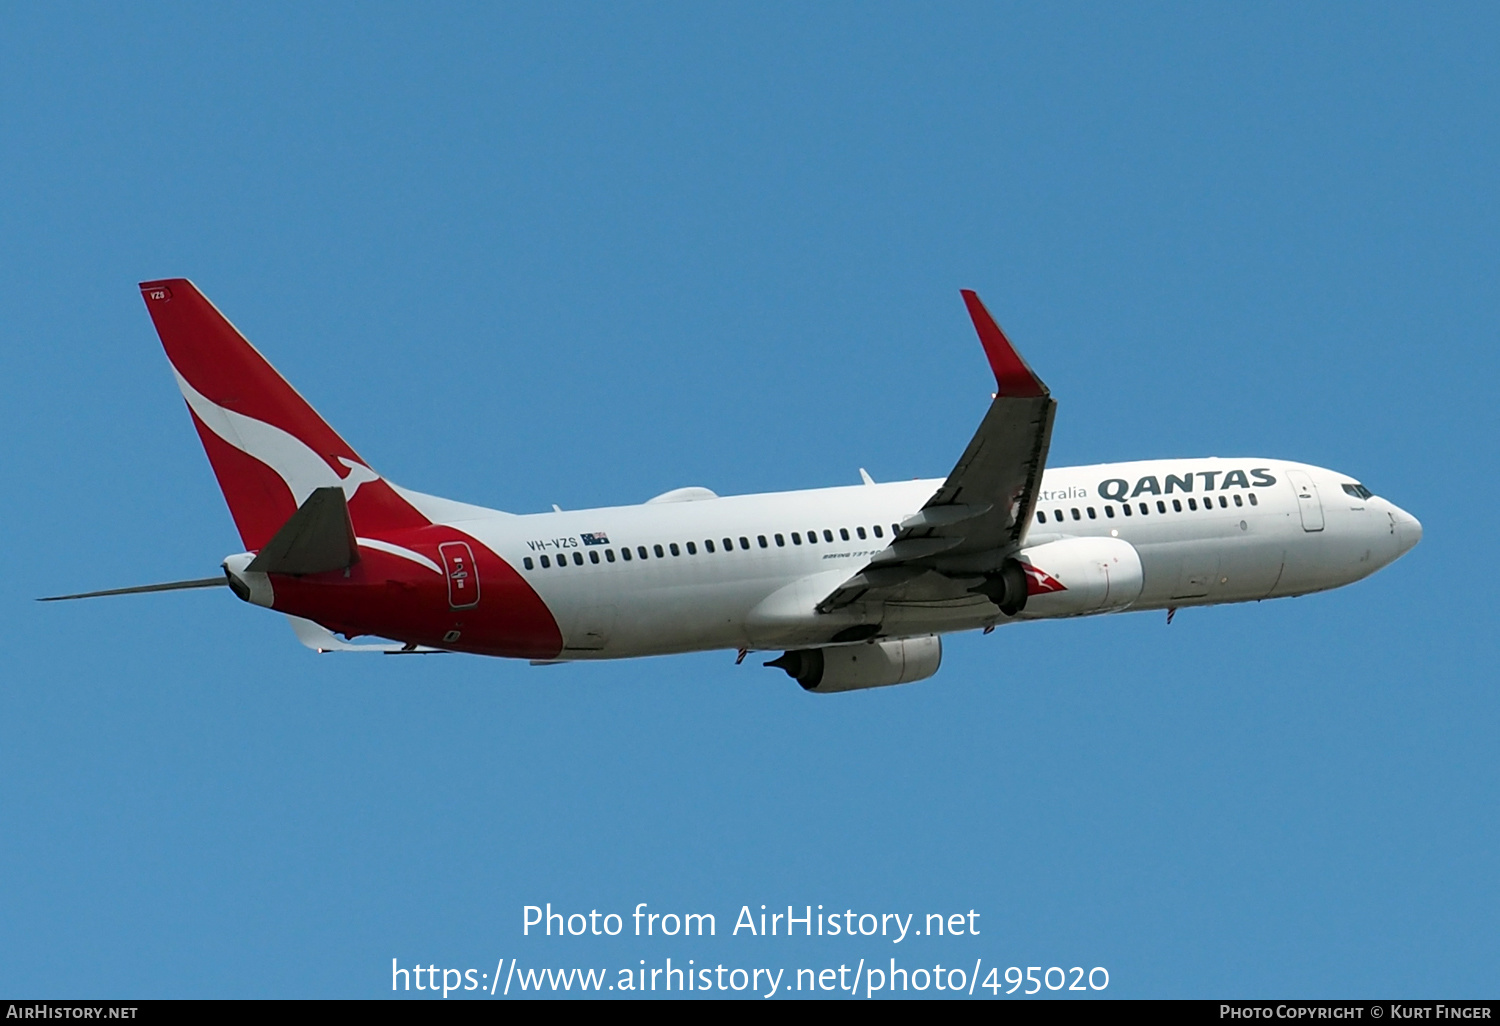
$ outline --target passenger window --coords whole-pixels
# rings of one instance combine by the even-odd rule
[[[1131,506],[1127,503],[1122,503],[1122,511],[1125,516],[1132,516],[1133,512]]]
[[[544,555],[540,557],[540,564],[542,568],[550,568],[551,564],[548,556]]]
[[[1160,500],[1157,500],[1156,505],[1159,513],[1166,513],[1166,507],[1164,502]]]
[[[1046,524],[1046,515],[1044,511],[1038,511],[1036,515],[1037,519],[1040,524]]]
[[[1138,503],[1140,512],[1143,515],[1148,515],[1150,511],[1149,505],[1145,502]]]
[[[785,547],[785,538],[782,534],[778,533],[774,535],[774,537],[777,547]]]
[[[861,540],[867,540],[867,533],[865,527],[857,527],[856,530],[857,537]]]
[[[686,549],[688,554],[693,555],[697,554],[696,544],[690,541],[686,543]]]
[[[656,558],[664,558],[665,552],[662,545],[656,543],[653,547]]]
[[[572,558],[575,565],[579,566],[583,566],[583,558],[580,552],[576,551],[572,553]]]
[[[704,543],[705,551],[710,554],[716,552],[714,540],[710,539],[706,539]]]
[[[607,562],[614,563],[616,560],[614,549],[605,549],[605,557]]]
[[[1220,508],[1228,508],[1228,503],[1227,499],[1223,494],[1218,497]]]
[[[740,548],[743,550],[750,550],[750,544],[748,538],[744,536],[739,537]]]
[[[673,557],[678,557],[681,553],[677,543],[669,543],[669,551]]]
[[[815,544],[819,541],[816,529],[811,531],[807,532],[807,540],[809,544]]]
[[[623,560],[628,562],[632,560],[632,551],[627,547],[622,547],[621,554]]]
[[[794,545],[801,545],[802,543],[800,532],[791,532],[791,539]]]
[[[878,525],[874,525],[873,530],[874,536],[878,539],[883,537],[883,531],[881,526],[877,524]]]
[[[1087,512],[1088,518],[1092,520],[1097,518],[1096,512],[1094,507],[1087,507]]]
[[[758,535],[757,540],[759,547],[763,549],[768,548],[768,542],[766,536],[762,535]]]
[[[840,536],[843,541],[850,541],[850,536],[847,528],[840,528],[839,531]]]
[[[523,558],[523,565],[525,569],[530,570],[534,569],[533,561],[531,557],[528,556]]]
[[[1073,521],[1078,521],[1082,519],[1081,513],[1078,508],[1071,508],[1071,514]]]
[[[599,554],[597,550],[589,550],[589,559],[594,564],[599,564],[600,560]]]
[[[899,525],[893,524],[891,528],[891,534],[893,539],[897,537],[900,533],[900,529]]]
[[[1063,522],[1064,516],[1061,510],[1059,509],[1053,511],[1053,517],[1056,522]]]
[[[1111,505],[1104,505],[1105,516],[1109,518],[1114,518],[1115,514],[1114,509]]]
[[[823,532],[823,536],[826,541],[831,543],[834,539],[831,530],[825,529]]]
[[[1236,493],[1233,497],[1235,505],[1238,507],[1243,507],[1243,500],[1240,493]]]
[[[1178,512],[1182,512],[1183,510],[1182,504],[1180,500],[1174,499],[1173,504],[1174,511]]]
[[[1196,500],[1197,499],[1189,498],[1188,503],[1189,510],[1196,511],[1198,507]]]
[[[1252,491],[1248,496],[1249,501],[1252,506],[1258,505],[1257,495]]]
[[[645,546],[638,546],[637,553],[641,560],[648,560],[648,552]]]
[[[733,551],[734,547],[732,538],[727,538],[727,537],[722,540],[723,548],[726,553]]]

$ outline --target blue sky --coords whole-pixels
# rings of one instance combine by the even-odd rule
[[[819,967],[863,958],[1109,968],[1112,996],[1494,996],[1500,898],[1492,492],[1497,471],[1497,30],[1493,5],[867,5],[211,6],[52,5],[10,8],[0,38],[0,518],[0,992],[44,996],[380,996],[392,957],[444,967],[634,965],[641,959]],[[379,471],[407,486],[519,512],[634,502],[683,484],[736,493],[945,474],[982,415],[991,384],[957,289],[976,288],[1060,401],[1052,463],[1235,453],[1301,460],[1346,471],[1423,519],[1425,541],[1395,566],[1340,592],[1256,605],[1037,625],[949,639],[940,676],[918,685],[839,697],[806,696],[782,675],[723,653],[548,669],[479,658],[315,657],[277,617],[213,591],[39,607],[37,595],[207,575],[239,544],[137,293],[137,280],[191,276]],[[879,942],[521,938],[521,906],[549,902],[562,909],[714,911],[723,934],[742,904],[981,914],[981,936]]]

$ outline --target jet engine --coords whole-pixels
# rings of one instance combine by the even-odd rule
[[[829,693],[901,684],[926,679],[936,673],[941,661],[941,641],[936,635],[852,645],[786,651],[781,657],[763,664],[783,669],[808,692]]]
[[[1140,596],[1144,584],[1142,564],[1137,549],[1119,538],[1094,537],[1065,539],[1024,549],[1017,554],[1028,579],[1028,596],[1022,616],[1029,619],[1083,615],[1126,609]]]
[[[1023,564],[1015,558],[1006,559],[999,572],[986,575],[984,581],[970,589],[986,596],[1008,617],[1014,617],[1025,609],[1031,588],[1030,579]]]

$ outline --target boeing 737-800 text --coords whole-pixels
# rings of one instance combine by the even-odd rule
[[[1418,520],[1346,475],[1314,466],[1266,458],[1157,460],[1050,469],[1045,466],[1056,403],[972,291],[962,293],[997,382],[997,394],[972,440],[946,478],[823,489],[722,497],[703,487],[681,488],[637,505],[519,515],[412,492],[373,471],[187,279],[143,282],[141,292],[246,549],[222,561],[223,577],[57,598],[224,585],[245,601],[287,614],[303,643],[321,651],[464,652],[545,662],[623,658],[713,649],[784,652],[772,661],[812,692],[842,691],[921,680],[937,672],[943,634],[1029,620],[1258,600],[1330,589],[1361,579],[1408,551],[1422,536]],[[392,639],[388,644],[353,644],[336,636]]]

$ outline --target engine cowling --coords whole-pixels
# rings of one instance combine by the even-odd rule
[[[1017,556],[1028,578],[1028,597],[1021,616],[1025,618],[1065,617],[1121,610],[1130,606],[1140,596],[1144,582],[1142,565],[1137,549],[1119,538],[1070,538],[1023,549]]]
[[[935,674],[941,664],[941,641],[936,635],[863,644],[792,650],[765,664],[783,669],[809,692],[830,693],[901,684],[925,679]]]

